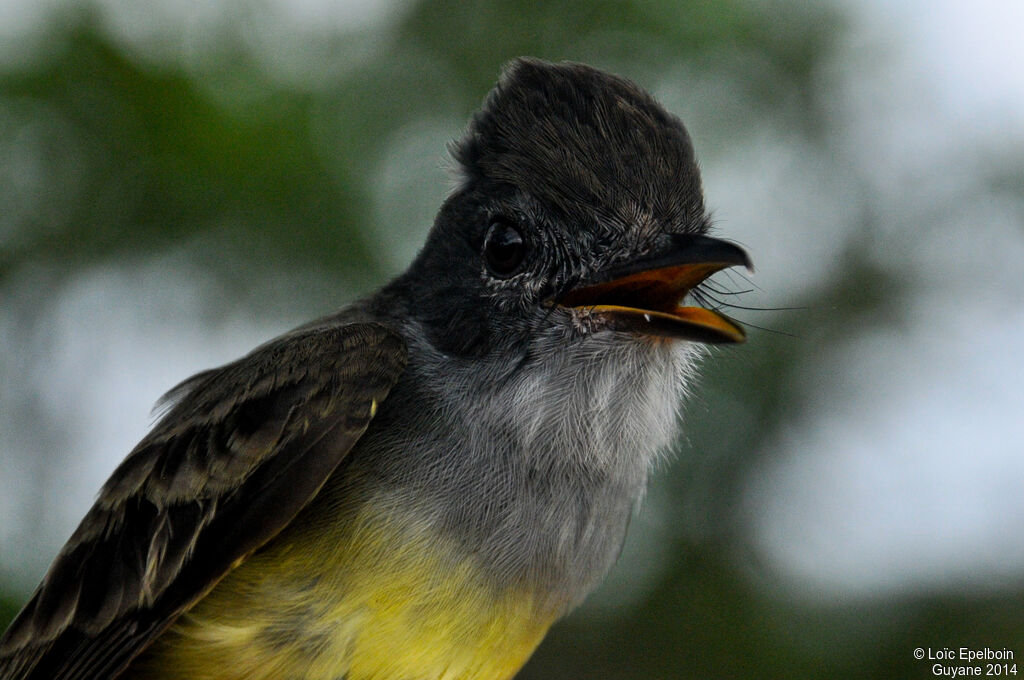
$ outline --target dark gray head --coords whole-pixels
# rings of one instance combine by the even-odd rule
[[[408,313],[422,321],[436,347],[454,355],[483,356],[499,350],[508,359],[528,353],[538,340],[549,337],[557,343],[599,331],[721,342],[740,340],[743,332],[717,315],[678,316],[679,302],[686,292],[715,270],[748,261],[739,248],[703,237],[709,226],[691,140],[681,123],[632,82],[583,65],[520,59],[511,63],[453,151],[462,173],[462,183],[442,207],[426,246],[403,281],[415,288],[416,305]],[[652,325],[650,314],[661,315]]]
[[[548,64],[532,60],[519,60],[512,63],[455,151],[468,185],[478,185],[483,191],[508,186],[537,201],[571,236],[611,244],[627,239],[642,240],[659,231],[701,233],[707,228],[699,175],[690,138],[678,119],[669,114],[644,91],[622,78],[579,64]]]

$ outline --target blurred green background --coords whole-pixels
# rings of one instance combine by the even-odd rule
[[[371,290],[402,269],[415,254],[452,182],[445,153],[510,57],[524,55],[588,62],[636,80],[684,120],[695,140],[718,233],[747,245],[759,270],[751,281],[721,276],[752,328],[747,345],[715,351],[685,412],[686,434],[657,475],[620,560],[604,588],[553,630],[519,678],[931,678],[931,662],[914,660],[913,649],[971,646],[1024,652],[1024,55],[1024,4],[1007,1],[752,2],[443,0],[224,0],[220,2],[93,0],[5,0],[0,12],[0,628],[17,612],[113,467],[150,426],[149,408],[161,393],[192,372],[236,357],[272,335]]]

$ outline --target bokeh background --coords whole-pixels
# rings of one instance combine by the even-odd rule
[[[752,325],[748,344],[714,352],[699,391],[686,407],[686,436],[657,475],[616,571],[584,607],[554,628],[520,678],[931,678],[931,663],[913,659],[914,648],[1008,647],[1024,662],[1024,36],[1024,4],[1016,0],[838,0],[834,2],[422,0],[1,0],[0,22],[0,628],[25,600],[111,470],[151,425],[150,408],[161,393],[192,372],[234,358],[269,337],[377,287],[411,261],[453,181],[444,154],[509,58],[522,54],[587,62],[639,81],[686,122],[696,143],[719,233],[745,244],[758,266],[755,277],[719,276],[738,317]]]

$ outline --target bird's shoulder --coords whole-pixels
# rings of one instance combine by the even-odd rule
[[[0,676],[6,679],[39,678],[70,679],[115,677],[141,650],[233,568],[280,531],[311,500],[364,431],[405,368],[407,349],[399,333],[380,322],[332,320],[304,326],[262,345],[237,361],[196,375],[177,386],[163,399],[164,416],[117,468],[27,604],[0,640]]]

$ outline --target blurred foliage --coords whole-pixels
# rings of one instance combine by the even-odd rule
[[[84,267],[90,260],[151,252],[202,233],[223,242],[241,244],[254,265],[285,267],[310,264],[337,267],[364,267],[373,260],[359,237],[359,202],[348,183],[335,179],[325,168],[309,129],[310,96],[268,88],[265,99],[242,110],[217,100],[186,75],[174,69],[158,70],[133,60],[89,19],[69,26],[52,37],[50,51],[29,69],[5,74],[0,82],[4,106],[21,114],[18,124],[39,127],[42,162],[56,170],[52,179],[36,189],[40,209],[25,215],[25,223],[10,225],[0,265],[0,277],[28,260],[57,261]]]
[[[478,105],[504,63],[520,53],[554,59],[571,58],[611,67],[645,62],[644,55],[667,64],[740,49],[755,52],[798,91],[810,92],[810,77],[833,35],[831,15],[810,18],[804,10],[773,8],[771,15],[738,1],[693,6],[685,3],[569,2],[557,8],[529,2],[435,2],[414,3],[392,31],[377,36],[386,48],[342,77],[320,84],[315,92],[272,79],[239,41],[226,36],[215,60],[193,74],[179,64],[153,62],[117,43],[96,11],[80,8],[61,16],[27,65],[0,74],[0,90],[7,138],[31,144],[43,177],[26,196],[12,197],[25,208],[8,215],[0,261],[0,278],[25,261],[69,258],[81,266],[92,259],[153,250],[202,234],[228,248],[240,243],[252,265],[283,268],[312,265],[371,274],[376,259],[360,235],[369,221],[367,174],[383,140],[411,119],[454,110],[463,119]],[[769,89],[781,84],[742,79],[767,106],[776,100]],[[317,127],[328,124],[336,144],[326,143]],[[796,36],[785,35],[796,25],[803,28]]]
[[[464,119],[478,105],[505,61],[517,55],[584,61],[620,72],[645,84],[673,64],[688,64],[729,81],[752,103],[751,115],[792,127],[810,144],[824,145],[830,123],[818,76],[843,38],[844,17],[833,7],[809,3],[570,1],[557,5],[513,0],[429,0],[408,4],[391,23],[309,40],[308,67],[329,52],[353,59],[313,84],[283,77],[255,52],[244,20],[228,25],[212,51],[195,61],[150,55],[112,30],[100,9],[78,8],[54,17],[39,45],[19,61],[0,68],[0,281],[0,290],[26,269],[42,268],[58,279],[99,262],[148,257],[194,242],[190,254],[205,268],[241,287],[267,271],[305,272],[352,281],[356,291],[378,286],[387,270],[373,233],[374,169],[395,131],[421,118]],[[557,625],[521,675],[522,679],[566,678],[800,677],[804,678],[925,676],[910,654],[914,647],[1024,640],[1022,591],[987,599],[947,593],[907,601],[844,603],[789,593],[756,564],[736,515],[740,487],[764,442],[811,403],[793,391],[793,375],[812,348],[840,337],[851,324],[879,324],[900,315],[899,273],[877,263],[866,248],[854,245],[836,255],[830,279],[803,299],[785,301],[801,309],[771,324],[779,333],[757,333],[755,349],[717,353],[687,430],[688,447],[701,453],[675,463],[661,478],[680,508],[669,569],[640,602],[609,617],[586,608]],[[17,610],[0,582],[0,627]],[[1009,170],[992,178],[993,184],[1010,187],[1016,179]]]

